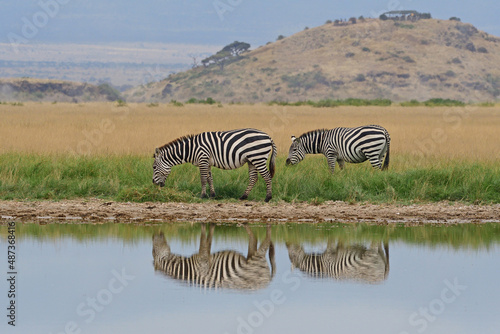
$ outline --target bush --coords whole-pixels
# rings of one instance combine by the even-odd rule
[[[275,100],[268,103],[269,105],[292,106],[300,106],[307,105],[315,107],[326,107],[349,106],[390,106],[392,103],[392,101],[388,99],[376,99],[372,100],[364,99],[353,98],[349,98],[344,100],[324,99],[320,100],[316,102],[311,100],[303,101],[292,102],[278,101]]]
[[[363,74],[359,74],[355,77],[354,81],[358,82],[362,82],[366,80],[365,76]]]
[[[210,97],[206,98],[205,100],[203,99],[197,99],[193,97],[187,101],[186,100],[186,104],[210,104],[210,105],[218,103],[217,101]],[[174,106],[176,102],[177,103],[178,102],[174,101]]]
[[[177,107],[182,107],[183,105],[184,104],[175,100],[171,100],[170,103]]]
[[[465,103],[461,101],[449,99],[436,98],[432,98],[424,102],[424,105],[427,106],[465,106]]]
[[[116,106],[119,107],[123,107],[127,106],[127,104],[124,100],[118,99],[116,102]]]
[[[419,102],[418,100],[412,99],[412,100],[404,102],[401,102],[400,105],[403,106],[407,107],[408,106],[412,106],[410,107],[416,106],[420,106],[424,103]]]
[[[467,44],[466,43],[465,49],[466,49],[472,52],[476,52],[476,49],[473,43],[471,42]]]
[[[119,92],[109,84],[108,83],[104,83],[97,86],[99,94],[106,95],[107,100],[110,101],[116,101],[122,99],[122,98]]]

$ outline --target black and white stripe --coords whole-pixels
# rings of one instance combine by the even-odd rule
[[[302,246],[287,243],[288,253],[293,266],[312,276],[320,278],[327,278],[329,277],[341,280],[353,280],[368,283],[375,283],[383,281],[387,278],[389,270],[389,248],[386,242],[382,250],[382,244],[373,244],[368,248],[363,245],[358,245],[344,246],[341,242],[333,247],[333,243],[329,243],[327,248],[322,254],[312,253],[305,253]]]
[[[325,154],[330,169],[333,174],[335,167],[337,161],[342,170],[344,166],[344,162],[355,163],[359,163],[369,160],[372,166],[383,170],[387,169],[389,165],[390,137],[386,129],[377,125],[369,125],[352,128],[340,127],[332,129],[321,129],[315,130],[305,133],[298,138],[292,137],[292,143],[286,164],[296,164],[303,160],[306,154]],[[382,162],[382,160],[385,154],[385,158]]]
[[[201,196],[206,198],[206,183],[210,188],[210,196],[215,197],[211,165],[222,169],[236,169],[248,162],[249,172],[249,185],[240,199],[246,199],[256,182],[259,174],[263,177],[266,183],[266,202],[272,198],[272,179],[275,169],[275,160],[277,153],[277,149],[270,136],[263,132],[253,129],[240,129],[231,131],[217,132],[207,132],[181,137],[157,149],[154,156],[155,160],[153,166],[154,171],[153,178],[153,183],[163,186],[173,166],[185,163],[191,163],[200,168],[202,190]],[[266,164],[270,154],[271,158],[268,171]]]
[[[189,257],[177,255],[171,252],[163,234],[153,235],[153,249],[154,267],[168,276],[190,284],[207,288],[223,288],[247,290],[252,290],[264,288],[269,284],[275,273],[274,245],[271,240],[271,226],[268,227],[265,239],[257,249],[257,240],[251,230],[245,225],[249,238],[249,244],[247,258],[238,252],[230,250],[218,252],[213,254],[210,253],[214,224],[210,224],[209,232],[207,236],[205,224],[202,224],[199,252]],[[268,251],[271,265],[271,271],[266,257]]]

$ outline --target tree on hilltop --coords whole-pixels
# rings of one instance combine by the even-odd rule
[[[201,61],[201,62],[205,68],[213,64],[219,65],[221,71],[223,71],[224,67],[228,62],[233,61],[241,57],[241,54],[245,52],[250,48],[250,44],[243,42],[236,41],[227,45],[222,49],[215,54],[206,58]]]
[[[250,44],[243,42],[236,41],[226,46],[221,50],[222,52],[226,51],[230,53],[233,57],[237,57],[239,56],[250,48]]]

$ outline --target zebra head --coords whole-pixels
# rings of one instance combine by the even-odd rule
[[[166,155],[161,153],[163,152],[159,149],[161,148],[157,148],[153,157],[154,158],[153,169],[153,177],[152,181],[153,183],[162,187],[165,185],[165,181],[171,171],[171,166],[166,159]]]
[[[298,163],[304,159],[305,155],[305,150],[299,138],[297,139],[294,135],[290,138],[292,139],[292,143],[289,150],[289,154],[287,159],[286,161],[286,165],[294,165]]]

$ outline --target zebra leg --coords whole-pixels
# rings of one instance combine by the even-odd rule
[[[325,155],[327,159],[328,165],[331,172],[333,175],[335,168],[335,164],[337,160],[338,156],[337,154],[333,153],[327,153],[329,154],[325,154]]]
[[[272,196],[272,179],[271,175],[266,166],[266,161],[265,161],[261,164],[256,165],[256,168],[265,181],[266,185],[266,195],[265,202],[269,202],[271,200]]]
[[[339,158],[338,157],[337,162],[341,171],[342,169],[343,171],[345,164],[344,160],[343,160]]]
[[[248,198],[248,195],[253,188],[256,182],[257,182],[258,174],[256,167],[250,162],[248,162],[249,174],[249,183],[247,188],[244,193],[240,198],[240,200],[244,200]]]
[[[381,169],[382,167],[382,160],[380,159],[378,154],[370,154],[370,155],[365,153],[365,155],[370,162],[373,168]]]
[[[247,260],[251,258],[256,253],[257,249],[257,240],[254,234],[247,224],[245,224],[244,227],[249,237],[249,242],[247,256]]]
[[[200,161],[199,167],[200,171],[201,185],[201,198],[205,198],[207,197],[206,192],[206,187],[208,180],[210,171],[210,167],[208,164],[208,162],[202,163]]]
[[[209,168],[208,175],[207,179],[210,191],[210,197],[214,198],[216,196],[214,187],[213,182],[213,177],[210,169]]]

